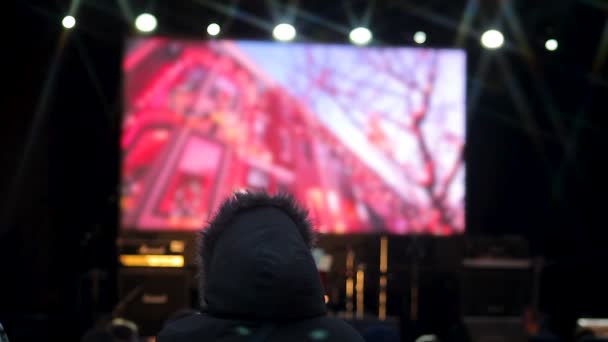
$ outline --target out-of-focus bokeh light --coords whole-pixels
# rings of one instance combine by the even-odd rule
[[[484,32],[481,37],[481,43],[485,48],[490,49],[497,49],[499,48],[503,45],[504,41],[504,37],[503,35],[500,31],[493,29]]]
[[[350,41],[355,44],[358,45],[365,45],[369,43],[372,39],[372,33],[368,28],[362,27],[359,27],[352,29],[349,35]]]
[[[549,51],[556,51],[559,45],[557,40],[555,39],[548,39],[545,43],[545,48]]]
[[[207,33],[211,36],[216,36],[220,33],[221,29],[218,23],[212,23],[207,26]]]
[[[151,14],[147,13],[143,13],[136,17],[135,24],[136,29],[140,31],[141,32],[147,33],[151,32],[155,30],[157,26],[157,20],[155,16]]]
[[[284,41],[284,42],[293,40],[294,39],[296,35],[296,31],[295,27],[290,24],[285,23],[281,23],[281,24],[276,25],[272,32],[275,39],[279,41]]]
[[[414,41],[418,44],[422,44],[426,42],[427,36],[425,32],[421,31],[417,31],[414,35],[413,37]]]
[[[74,16],[68,15],[63,18],[62,23],[63,27],[67,29],[70,29],[74,27],[76,23],[76,20]]]

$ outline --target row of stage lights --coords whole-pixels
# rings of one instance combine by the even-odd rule
[[[488,49],[497,49],[503,46],[504,42],[504,36],[499,30],[491,29],[484,32],[481,37],[481,42],[482,46]],[[272,33],[274,38],[279,41],[286,42],[294,40],[296,36],[296,30],[293,25],[286,23],[280,23],[274,27]],[[139,31],[145,33],[151,33],[157,28],[157,21],[156,17],[148,13],[142,13],[135,20],[135,28]],[[372,41],[373,36],[371,31],[365,27],[356,27],[350,31],[349,36],[350,41],[356,45],[366,45]],[[207,31],[208,35],[214,37],[219,35],[221,31],[220,25],[216,23],[212,23],[207,26]],[[75,17],[69,15],[63,18],[62,23],[63,27],[67,29],[71,29],[76,26],[76,21]],[[427,39],[426,33],[422,31],[417,31],[413,36],[414,42],[421,45],[425,43]],[[558,46],[558,41],[552,38],[546,40],[545,45],[546,50],[551,51],[557,50]]]

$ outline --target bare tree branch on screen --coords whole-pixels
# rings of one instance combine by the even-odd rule
[[[429,136],[426,126],[438,124],[428,121],[432,115],[447,112],[454,104],[441,102],[435,93],[439,64],[439,52],[423,48],[403,54],[403,50],[383,49],[364,50],[355,60],[349,61],[339,59],[329,53],[317,55],[315,49],[308,49],[299,67],[292,76],[294,80],[304,78],[306,82],[295,82],[292,90],[303,102],[312,103],[310,99],[315,96],[323,96],[344,113],[348,121],[361,132],[377,129],[375,139],[369,139],[384,157],[402,170],[404,179],[413,189],[405,192],[412,194],[421,191],[425,196],[425,200],[407,198],[408,205],[422,209],[426,202],[438,217],[426,220],[437,220],[440,226],[454,227],[454,208],[450,207],[448,195],[456,177],[462,168],[464,143],[461,138],[449,133],[444,134],[439,138]],[[398,156],[400,147],[394,137],[387,133],[389,127],[399,132],[398,137],[408,136],[412,140],[416,157],[403,161]],[[437,146],[449,146],[449,163],[446,157],[440,162]]]

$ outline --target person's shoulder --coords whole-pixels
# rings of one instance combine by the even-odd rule
[[[363,342],[364,340],[360,333],[351,325],[346,322],[342,318],[328,316],[323,318],[323,319],[328,325],[332,326],[335,330],[339,332],[344,339],[341,339],[341,341],[350,341]]]
[[[9,341],[5,331],[4,328],[0,322],[0,342],[7,342]]]
[[[208,324],[206,317],[204,315],[196,314],[167,323],[159,333],[157,337],[157,342],[171,342],[186,341],[198,335],[203,328]]]
[[[306,335],[313,340],[323,340],[327,342],[341,341],[346,342],[363,342],[364,340],[358,331],[349,324],[340,318],[327,316],[299,322],[288,329],[297,335]]]

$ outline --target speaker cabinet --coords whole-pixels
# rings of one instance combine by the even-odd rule
[[[526,342],[527,339],[522,321],[518,318],[502,317],[465,317],[464,321],[473,342]]]
[[[117,315],[133,321],[137,324],[142,336],[155,336],[160,330],[168,317],[179,310],[190,307],[190,272],[184,269],[144,268],[122,268],[119,274],[119,290],[120,300],[115,310]]]
[[[528,267],[494,267],[490,264],[483,267],[464,267],[461,273],[461,308],[463,316],[483,316],[506,317],[517,317],[523,314],[526,304],[530,302],[532,283],[532,270]]]

